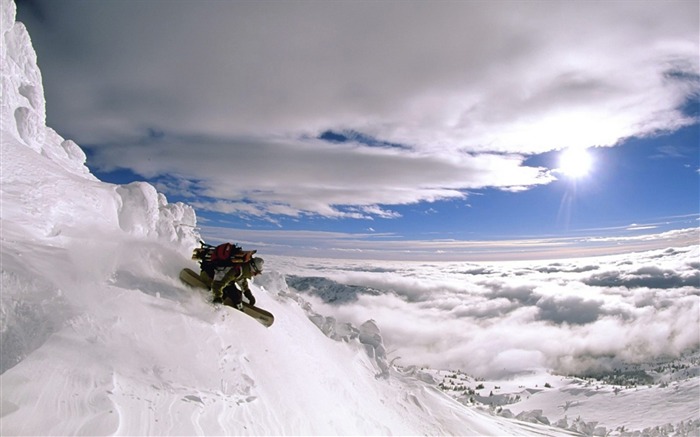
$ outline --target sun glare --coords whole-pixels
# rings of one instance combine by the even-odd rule
[[[562,151],[559,158],[559,167],[557,170],[569,178],[577,179],[586,176],[591,170],[593,162],[591,155],[586,148],[570,148]]]

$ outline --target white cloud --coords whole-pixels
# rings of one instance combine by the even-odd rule
[[[204,4],[175,4],[166,12],[156,4],[80,5],[79,17],[90,18],[104,32],[73,49],[85,51],[84,61],[104,61],[87,66],[105,75],[90,78],[92,86],[109,85],[96,94],[86,94],[79,103],[106,121],[94,126],[110,126],[103,107],[137,109],[135,114],[117,110],[109,114],[109,120],[120,120],[129,132],[143,122],[170,131],[218,133],[225,136],[266,132],[314,132],[333,127],[354,128],[391,141],[434,148],[437,144],[502,151],[549,150],[581,141],[585,146],[614,144],[619,138],[676,124],[682,117],[675,111],[687,93],[686,84],[667,72],[678,71],[697,74],[697,6],[688,2],[631,4],[627,2],[610,2],[602,9],[593,4],[562,4],[553,9],[537,3],[521,3],[516,9],[509,3],[448,3],[440,6],[338,2],[328,4],[289,2],[264,5],[208,3]],[[97,51],[111,47],[122,48],[97,58]],[[132,67],[145,58],[151,61],[138,70]],[[187,63],[171,64],[185,56]]]
[[[108,170],[120,164],[148,177],[165,174],[174,179],[195,180],[196,184],[178,184],[188,188],[187,195],[217,199],[213,201],[200,200],[195,203],[199,209],[252,215],[279,214],[294,216],[309,213],[332,217],[369,217],[394,218],[400,215],[377,205],[398,205],[465,197],[467,188],[529,186],[551,182],[553,178],[546,169],[522,166],[523,157],[518,155],[472,154],[428,154],[350,144],[329,144],[316,140],[287,140],[267,141],[252,138],[212,142],[169,138],[149,145],[145,150],[142,144],[114,145],[97,149],[92,163]],[[339,209],[345,205],[360,207],[352,211]]]
[[[697,2],[607,2],[604,8],[589,2],[444,2],[439,4],[391,2],[175,2],[164,9],[159,2],[40,2],[46,22],[30,26],[46,81],[49,124],[97,152],[96,164],[127,167],[145,176],[171,174],[197,183],[198,192],[228,203],[228,210],[264,214],[348,216],[367,217],[367,211],[351,213],[342,206],[361,208],[465,197],[466,188],[494,187],[514,191],[553,181],[549,173],[523,166],[522,156],[567,147],[613,146],[623,138],[677,128],[691,121],[677,110],[698,88]],[[410,149],[380,150],[359,146],[347,147],[305,141],[327,130],[353,130],[385,141],[406,145]]]
[[[288,282],[311,301],[315,311],[359,324],[370,318],[377,321],[392,359],[400,355],[400,363],[447,368],[460,368],[472,374],[484,376],[502,376],[541,367],[551,368],[563,373],[580,373],[612,368],[625,362],[636,363],[648,362],[660,356],[677,356],[684,351],[700,347],[699,247],[692,246],[659,251],[595,258],[595,266],[587,259],[556,262],[478,263],[374,263],[312,259],[286,259],[273,264],[297,276]],[[623,281],[597,282],[600,270]]]

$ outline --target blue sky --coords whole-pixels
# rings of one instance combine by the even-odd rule
[[[122,183],[143,179],[154,184],[173,201],[184,201],[195,206],[205,239],[234,240],[275,252],[325,256],[470,259],[573,256],[696,243],[700,207],[698,98],[700,81],[698,2],[606,2],[605,9],[586,2],[328,2],[112,2],[20,0],[17,18],[27,25],[38,56],[47,100],[47,124],[87,150],[89,167],[103,181]],[[588,173],[575,178],[562,171],[560,157],[568,150],[585,150],[592,162]]]

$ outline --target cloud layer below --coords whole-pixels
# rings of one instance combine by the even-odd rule
[[[661,356],[675,356],[700,346],[700,250],[696,245],[684,248],[652,251],[637,254],[560,262],[467,263],[393,263],[339,262],[324,260],[275,259],[275,265],[291,274],[287,283],[311,300],[316,311],[335,316],[338,320],[359,323],[371,318],[377,321],[393,358],[400,356],[402,363],[447,368],[460,368],[478,376],[505,376],[538,368],[548,368],[564,374],[578,374],[611,370],[625,363],[649,362]]]

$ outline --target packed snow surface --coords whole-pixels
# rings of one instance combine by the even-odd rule
[[[268,329],[240,312],[208,303],[207,293],[189,288],[177,279],[181,267],[196,268],[189,255],[198,242],[195,211],[186,204],[171,203],[150,184],[138,182],[121,186],[101,182],[88,171],[82,149],[45,125],[45,105],[40,73],[28,33],[22,24],[15,22],[15,4],[10,0],[2,0],[0,65],[2,69],[1,135],[1,209],[0,428],[1,435],[316,435],[320,434],[439,435],[557,435],[617,433],[647,428],[647,434],[696,435],[698,431],[698,360],[691,354],[682,370],[658,371],[655,379],[625,390],[608,382],[559,377],[545,371],[500,376],[491,380],[411,365],[408,358],[399,359],[392,349],[401,333],[382,310],[342,313],[368,296],[378,305],[398,296],[388,284],[337,276],[357,267],[318,268],[319,263],[269,257],[266,271],[252,286],[259,305],[275,314],[275,324]],[[683,299],[697,308],[697,293]],[[444,285],[444,277],[420,280]],[[560,419],[562,411],[572,414]]]

